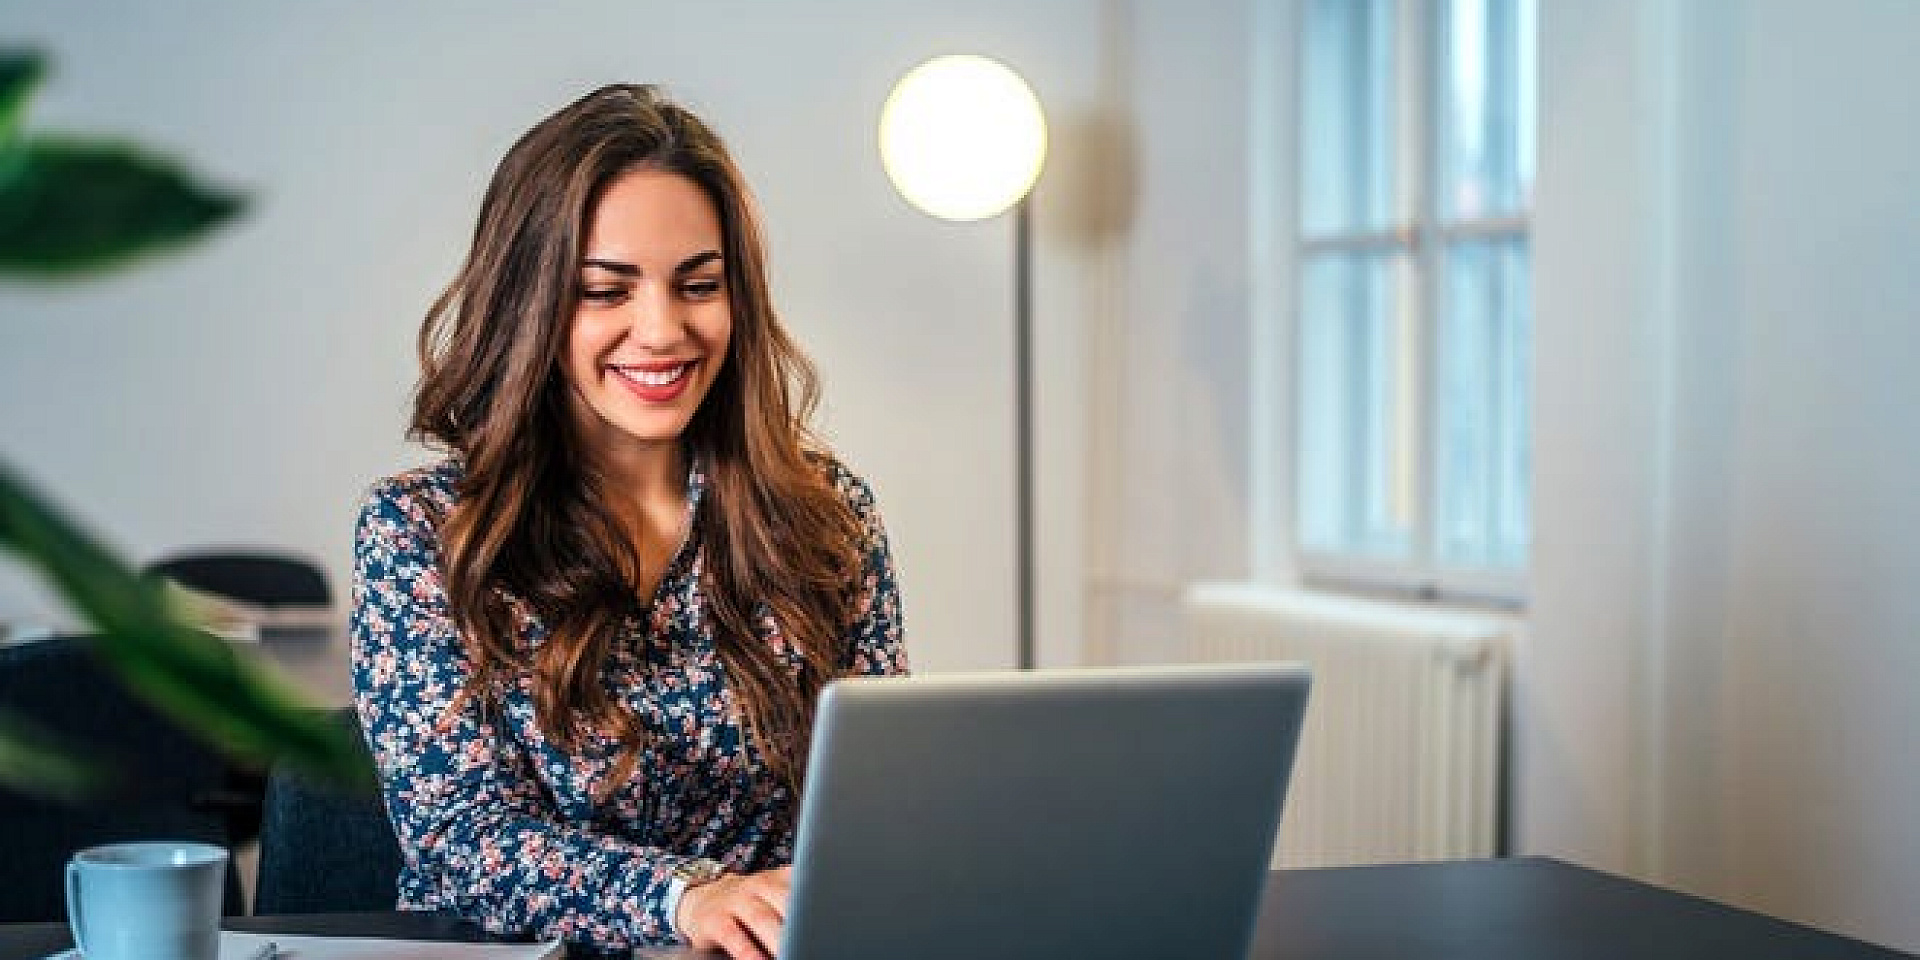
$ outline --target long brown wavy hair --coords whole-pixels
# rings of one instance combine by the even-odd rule
[[[578,298],[579,275],[591,217],[604,188],[625,173],[643,170],[677,173],[701,186],[718,211],[733,332],[721,370],[682,438],[688,456],[703,466],[708,482],[691,532],[702,552],[702,586],[718,656],[742,709],[745,730],[781,782],[798,789],[818,693],[841,665],[860,562],[858,522],[810,451],[819,448],[807,424],[818,398],[818,373],[778,321],[770,299],[763,236],[753,197],[719,137],[698,118],[648,85],[611,85],[596,90],[537,124],[512,147],[491,177],[465,265],[428,313],[418,338],[422,367],[409,436],[453,450],[465,464],[458,499],[439,525],[446,596],[473,663],[474,681],[463,693],[493,705],[517,671],[531,671],[536,718],[545,737],[570,750],[596,732],[623,744],[611,790],[630,775],[647,738],[639,717],[603,683],[602,671],[625,618],[639,612],[640,555],[611,510],[609,492],[580,447],[561,361]],[[538,646],[519,640],[507,595],[523,600],[550,630]],[[796,656],[790,658],[769,642],[760,622],[770,616]]]

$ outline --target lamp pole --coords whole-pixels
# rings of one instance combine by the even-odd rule
[[[1034,450],[1031,323],[1032,303],[1030,194],[1016,203],[1014,220],[1015,244],[1014,285],[1015,305],[1014,344],[1016,431],[1016,496],[1017,666],[1024,671],[1036,667],[1034,511]]]

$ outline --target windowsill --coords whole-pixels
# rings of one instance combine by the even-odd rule
[[[1498,613],[1511,616],[1525,615],[1528,606],[1526,597],[1520,593],[1436,584],[1432,582],[1414,583],[1399,580],[1375,579],[1348,574],[1332,575],[1308,571],[1302,577],[1299,589],[1336,596],[1418,605],[1435,609]]]

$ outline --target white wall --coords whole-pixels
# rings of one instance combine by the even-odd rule
[[[1662,301],[1667,234],[1667,158],[1659,141],[1666,91],[1656,85],[1664,36],[1647,24],[1658,2],[1614,4],[1547,3],[1541,14],[1540,148],[1535,231],[1535,501],[1529,643],[1518,652],[1513,692],[1517,847],[1623,870],[1639,842],[1633,819],[1645,744],[1659,720],[1643,712],[1647,699],[1640,650],[1648,641],[1648,594],[1659,586],[1653,518],[1659,468],[1662,344],[1669,318]]]
[[[1697,16],[1690,32],[1719,74],[1700,78],[1691,130],[1701,157],[1688,185],[1708,203],[1684,248],[1701,260],[1697,288],[1685,287],[1684,315],[1725,318],[1725,336],[1683,335],[1676,369],[1709,372],[1680,392],[1678,410],[1703,412],[1691,428],[1722,443],[1696,459],[1676,456],[1678,544],[1670,603],[1668,697],[1677,733],[1697,723],[1718,762],[1698,784],[1698,755],[1679,739],[1667,755],[1671,809],[1692,815],[1665,825],[1677,868],[1718,873],[1728,896],[1920,949],[1920,917],[1912,909],[1920,872],[1920,766],[1912,762],[1920,712],[1920,508],[1912,493],[1920,470],[1920,434],[1913,429],[1914,363],[1920,360],[1920,210],[1912,192],[1920,166],[1920,132],[1908,96],[1920,81],[1910,44],[1920,33],[1920,5],[1884,0],[1817,6],[1765,0],[1726,22]],[[1695,693],[1718,684],[1719,704]]]
[[[1251,6],[1242,0],[1115,3],[1110,85],[1131,109],[1127,129],[1125,231],[1107,252],[1106,335],[1092,369],[1089,408],[1094,446],[1088,477],[1091,506],[1088,634],[1091,659],[1157,663],[1180,658],[1177,593],[1190,580],[1242,578],[1251,572],[1251,372],[1250,177]]]
[[[767,210],[778,304],[826,374],[825,432],[878,489],[901,568],[915,662],[932,670],[1011,664],[1011,224],[948,225],[917,214],[895,196],[877,161],[874,126],[889,85],[921,58],[950,51],[988,51],[1025,72],[1060,126],[1059,163],[1090,162],[1077,132],[1093,109],[1099,10],[1089,3],[649,3],[477,4],[457,2],[259,4],[225,0],[146,5],[35,1],[9,4],[4,33],[51,53],[55,70],[29,116],[33,127],[122,135],[183,155],[196,169],[254,193],[254,210],[210,241],[109,280],[68,287],[0,283],[0,453],[140,561],[174,547],[211,542],[283,544],[316,554],[345,583],[353,507],[368,482],[425,456],[402,442],[418,318],[459,262],[491,167],[522,129],[595,84],[615,80],[663,81],[728,136]],[[1079,646],[1081,542],[1077,385],[1081,376],[1083,249],[1054,213],[1068,198],[1058,162],[1038,191],[1039,307],[1057,319],[1041,332],[1044,468],[1042,601],[1049,661],[1074,660]],[[49,620],[58,609],[17,569],[0,570],[0,620]]]
[[[1567,1],[1544,10],[1538,309],[1538,501],[1532,649],[1520,680],[1522,846],[1665,880],[1704,894],[1912,950],[1920,946],[1911,893],[1920,883],[1920,771],[1911,760],[1920,714],[1920,606],[1910,585],[1920,570],[1920,510],[1910,494],[1920,466],[1910,369],[1920,356],[1920,282],[1912,268],[1920,232],[1911,185],[1920,168],[1920,131],[1906,102],[1920,75],[1908,47],[1920,31],[1920,6],[1895,0],[1596,5]]]

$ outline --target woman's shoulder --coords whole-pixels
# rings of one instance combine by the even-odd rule
[[[449,458],[411,469],[382,478],[371,485],[362,504],[362,515],[378,515],[394,521],[433,524],[448,511],[458,496],[458,490],[464,471],[459,458]]]
[[[833,452],[823,449],[807,449],[805,455],[839,496],[858,511],[863,512],[873,508],[875,500],[871,487],[863,477],[854,471]]]

